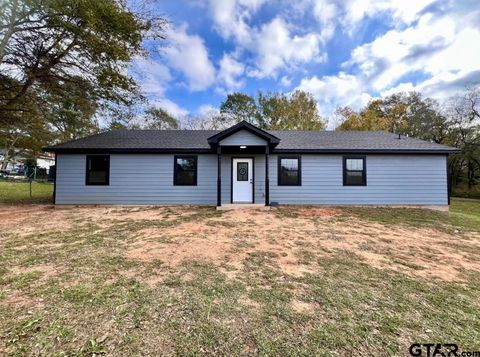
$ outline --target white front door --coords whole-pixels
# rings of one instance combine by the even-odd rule
[[[253,203],[253,158],[234,158],[232,162],[232,203]]]

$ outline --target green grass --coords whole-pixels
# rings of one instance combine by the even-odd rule
[[[8,204],[15,203],[52,203],[53,188],[53,184],[46,182],[32,182],[32,197],[30,197],[30,190],[28,182],[20,182],[0,180],[0,203],[4,203]]]
[[[342,209],[345,213],[356,216],[366,220],[379,222],[381,223],[395,225],[401,224],[416,227],[427,227],[434,228],[450,232],[455,230],[480,231],[480,200],[456,198],[452,198],[449,212],[434,211],[425,209],[403,208],[375,207],[352,207]]]

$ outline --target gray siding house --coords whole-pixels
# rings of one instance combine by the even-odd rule
[[[155,205],[168,204],[225,205],[235,203],[333,205],[421,205],[448,206],[449,200],[447,157],[458,149],[386,132],[300,131],[264,131],[246,122],[242,122],[223,131],[201,130],[126,130],[112,131],[45,148],[44,150],[56,153],[56,172],[54,204],[116,204]]]

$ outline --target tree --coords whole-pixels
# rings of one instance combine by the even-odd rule
[[[319,115],[316,102],[312,95],[303,91],[296,91],[288,96],[284,94],[267,94],[259,93],[258,99],[262,116],[262,126],[274,130],[319,130],[325,128],[325,122]]]
[[[180,127],[178,120],[176,119],[163,109],[162,108],[150,107],[145,112],[145,121],[144,128],[149,129],[159,129],[163,130],[168,129],[179,129]]]
[[[383,99],[378,99],[370,101],[366,107],[357,113],[349,107],[339,108],[338,107],[335,113],[342,121],[336,130],[347,130],[376,131],[381,130],[393,132],[400,132],[404,130],[406,126],[406,106],[396,95]]]
[[[234,119],[237,122],[244,120],[265,129],[280,130],[319,130],[325,128],[325,121],[319,115],[316,101],[311,94],[301,91],[297,91],[290,95],[275,93],[263,93],[260,90],[255,98],[245,94],[239,93],[228,95],[226,100],[220,105],[220,113]]]
[[[237,92],[228,95],[225,101],[221,103],[220,108],[220,113],[225,116],[232,118],[236,122],[246,121],[252,124],[256,124],[259,116],[258,107],[256,102],[254,98],[246,94]]]
[[[381,99],[376,99],[369,102],[366,107],[357,112],[348,107],[336,109],[336,115],[341,118],[341,123],[336,130],[368,130],[375,131],[380,130],[393,132],[439,143],[445,139],[447,130],[447,119],[440,113],[440,109],[437,102],[429,98],[423,99],[420,93],[413,92],[409,93],[397,93]]]
[[[5,169],[10,161],[14,158],[15,154],[21,153],[28,150],[33,154],[40,151],[45,142],[49,141],[53,137],[45,120],[42,112],[37,105],[38,98],[33,95],[29,94],[22,100],[23,110],[20,112],[11,112],[7,118],[0,127],[0,147],[3,152],[3,157],[0,168]],[[16,149],[20,147],[20,152]]]
[[[455,185],[460,180],[463,174],[465,174],[469,192],[477,182],[480,171],[480,86],[472,86],[467,89],[465,94],[451,99],[446,109],[446,114],[449,119],[449,132],[448,136],[449,144],[453,145],[461,149],[461,153],[450,156],[450,171]]]
[[[404,133],[413,137],[438,143],[446,143],[448,138],[449,126],[447,117],[442,113],[438,102],[430,98],[422,98],[421,94],[412,91],[406,99],[408,125]]]
[[[49,103],[47,110],[44,114],[48,125],[52,130],[53,138],[62,142],[72,140],[96,133],[100,130],[98,124],[94,118],[97,109],[97,105],[94,98],[90,96],[88,90],[89,86],[86,82],[82,87],[80,79],[74,86],[67,82],[62,91],[51,91],[46,94],[45,103]]]
[[[166,23],[161,17],[130,9],[123,0],[84,0],[80,1],[58,0],[5,0],[0,2],[0,143],[6,153],[2,166],[7,164],[14,147],[34,152],[49,141],[74,139],[98,131],[98,126],[95,117],[100,112],[122,113],[122,106],[130,106],[141,97],[136,84],[126,70],[129,61],[135,57],[143,55],[142,40],[148,36],[155,38],[163,38],[163,29]]]
[[[133,79],[126,74],[126,65],[134,56],[142,54],[141,42],[146,32],[156,29],[161,29],[164,23],[161,18],[142,19],[129,10],[123,2],[112,0],[99,1],[95,0],[71,1],[67,0],[7,0],[0,18],[0,65],[2,69],[0,81],[4,82],[12,78],[16,79],[1,87],[0,96],[0,117],[6,119],[8,112],[20,110],[22,99],[31,91],[35,91],[39,88],[47,91],[54,88],[59,92],[63,90],[66,83],[74,85],[80,78],[91,83],[90,94],[98,103],[103,99],[105,103],[130,104],[133,96],[138,96],[138,89]]]

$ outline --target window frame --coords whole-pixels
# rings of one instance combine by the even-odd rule
[[[277,182],[278,186],[301,186],[302,184],[302,159],[301,155],[280,155],[282,156],[278,156],[277,169]],[[298,166],[297,173],[298,171],[297,182],[295,183],[282,183],[281,180],[281,160],[284,159],[297,159],[298,161]]]
[[[85,185],[88,186],[109,186],[110,184],[110,155],[106,154],[98,154],[94,155],[86,155],[86,164],[85,181]],[[97,182],[90,182],[90,177],[89,160],[94,157],[106,157],[107,159],[107,165],[105,181],[103,183]]]
[[[344,156],[343,157],[343,186],[367,186],[367,165],[366,156],[364,155],[346,155]],[[362,182],[358,184],[352,183],[347,183],[347,173],[348,171],[353,172],[362,172]],[[363,160],[363,170],[347,170],[347,160],[350,160],[348,159],[352,159],[356,160],[361,159]]]
[[[174,164],[173,171],[174,169],[173,181],[173,185],[176,186],[197,186],[198,182],[198,156],[196,155],[174,155],[174,160],[173,166]],[[180,183],[178,182],[177,161],[179,159],[194,159],[195,164],[194,179],[194,183]]]

